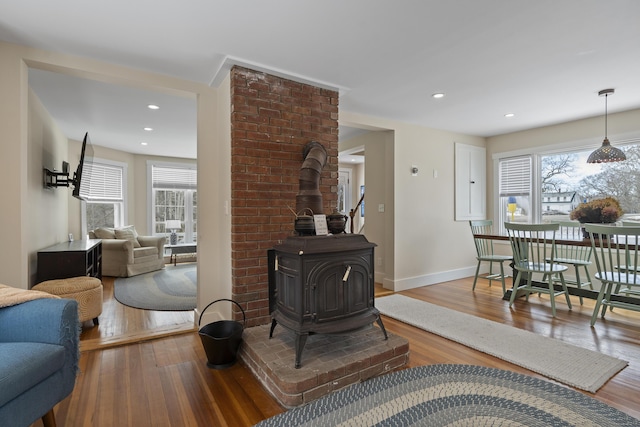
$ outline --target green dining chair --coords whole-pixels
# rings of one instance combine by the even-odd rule
[[[630,310],[640,311],[640,304],[624,301],[616,297],[640,296],[640,273],[638,269],[640,258],[640,227],[634,226],[621,226],[598,224],[585,224],[585,230],[589,232],[596,265],[597,273],[593,276],[601,282],[601,287],[596,302],[591,320],[591,326],[595,325],[600,310],[603,319],[608,308],[617,307]]]
[[[514,257],[514,267],[517,273],[510,299],[509,308],[513,305],[516,295],[525,294],[527,302],[531,293],[549,294],[553,317],[556,317],[556,307],[555,298],[564,294],[568,307],[572,308],[564,276],[564,272],[568,270],[568,266],[558,264],[555,258],[555,237],[560,225],[556,223],[548,224],[534,224],[512,223],[505,222],[505,227],[508,233]],[[537,273],[541,274],[545,282],[535,282],[532,276]],[[560,283],[560,290],[556,289],[554,285],[556,278]]]
[[[591,264],[592,249],[590,245],[583,246],[575,245],[565,245],[556,243],[555,248],[555,262],[569,266],[573,266],[575,274],[575,280],[565,278],[565,283],[575,286],[580,289],[585,288],[594,289],[588,268]],[[559,224],[559,229],[557,234],[557,238],[567,240],[583,240],[582,227],[582,223],[571,221],[561,221]],[[579,295],[580,304],[583,305],[583,297]],[[554,282],[559,283],[558,277],[554,275]],[[581,278],[580,270],[584,270],[584,274]]]
[[[503,294],[506,292],[505,278],[512,277],[504,272],[504,262],[511,262],[513,258],[507,255],[499,255],[494,253],[493,240],[477,237],[475,235],[489,235],[493,234],[492,220],[473,220],[469,222],[473,237],[476,249],[476,258],[478,262],[475,274],[472,290],[475,290],[476,284],[479,277],[489,280],[490,287],[492,281],[499,280],[502,286]],[[482,262],[489,262],[489,275],[479,275]],[[500,273],[493,273],[493,263],[499,264]]]

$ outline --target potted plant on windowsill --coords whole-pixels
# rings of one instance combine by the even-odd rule
[[[579,221],[581,223],[615,223],[623,214],[623,212],[618,201],[612,197],[605,197],[607,198],[597,199],[587,202],[579,204],[570,214],[570,219]],[[583,229],[583,234],[585,238],[589,238],[588,233]]]

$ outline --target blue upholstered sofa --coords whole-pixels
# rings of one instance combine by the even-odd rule
[[[79,357],[79,329],[77,301],[68,299],[39,299],[0,309],[0,425],[15,427],[28,426],[41,417],[45,426],[56,419],[53,416],[53,407],[72,392],[75,382]]]

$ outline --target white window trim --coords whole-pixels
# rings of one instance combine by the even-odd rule
[[[127,163],[94,157],[92,161],[95,163],[121,168],[123,174],[122,179],[123,189],[122,187],[123,205],[123,220],[124,224],[129,224],[128,211],[128,175],[127,173],[128,167]],[[87,201],[82,200],[80,205],[81,213],[81,232],[82,236],[87,236],[88,234],[86,220],[87,216],[86,209]]]

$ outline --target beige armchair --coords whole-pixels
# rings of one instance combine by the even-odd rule
[[[157,270],[164,268],[164,254],[165,236],[139,236],[132,225],[121,228],[99,228],[89,232],[89,237],[102,239],[102,272],[103,276],[128,277]]]

